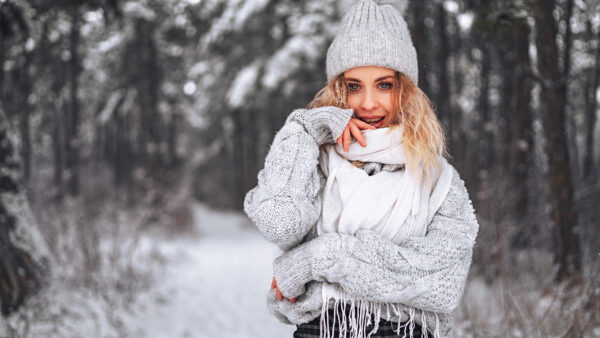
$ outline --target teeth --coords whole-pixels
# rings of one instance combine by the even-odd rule
[[[368,123],[377,122],[383,119],[384,118],[373,118],[371,119],[361,119],[364,121]]]

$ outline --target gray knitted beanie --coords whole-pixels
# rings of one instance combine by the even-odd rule
[[[418,67],[416,51],[413,45],[407,25],[399,12],[387,1],[362,0],[355,4],[344,17],[337,33],[327,52],[326,66],[327,80],[329,81],[349,69],[361,66],[382,66],[396,70],[406,75],[416,84],[418,83]]]

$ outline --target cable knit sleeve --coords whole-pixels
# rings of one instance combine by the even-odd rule
[[[283,127],[276,135],[266,158],[264,168],[258,173],[258,185],[247,193],[244,203],[244,210],[267,240],[277,244],[281,249],[286,250],[298,244],[316,223],[321,211],[321,191],[325,180],[323,174],[318,167],[319,146],[328,143],[332,143],[343,131],[351,117],[353,110],[328,106],[309,110],[299,109],[291,113]]]
[[[449,313],[456,307],[461,299],[472,257],[472,250],[478,230],[478,224],[463,181],[459,177],[453,168],[453,177],[449,192],[429,225],[427,235],[422,237],[410,237],[397,244],[383,238],[375,232],[362,230],[355,235],[326,234],[295,248],[276,259],[274,263],[274,272],[280,289],[285,297],[294,297],[303,292],[305,283],[311,280],[317,280],[337,283],[347,292],[359,298],[388,303],[399,303],[428,311]]]

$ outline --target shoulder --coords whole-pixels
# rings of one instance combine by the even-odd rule
[[[440,213],[449,217],[462,219],[466,221],[470,221],[475,219],[473,206],[464,181],[454,166],[448,164],[452,175],[448,191],[438,211]]]
[[[440,212],[444,213],[452,210],[456,210],[460,207],[467,206],[472,209],[471,202],[465,184],[456,168],[445,159],[441,159],[442,164],[440,171],[430,196],[430,201],[429,216],[431,219],[436,212]]]
[[[455,199],[459,199],[464,201],[466,200],[470,201],[469,195],[466,186],[465,181],[461,177],[457,169],[452,165],[448,163],[449,170],[451,173],[451,177],[449,189],[447,196],[446,194],[446,199],[448,198]]]

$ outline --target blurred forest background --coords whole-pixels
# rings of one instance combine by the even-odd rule
[[[19,317],[6,326],[13,335],[23,334],[25,322],[38,318],[32,309],[24,315],[22,304],[49,284],[58,283],[103,294],[109,300],[133,297],[150,282],[151,272],[136,261],[142,233],[155,232],[165,236],[184,236],[194,229],[194,207],[198,202],[217,210],[241,210],[244,195],[254,184],[273,136],[293,109],[305,106],[325,83],[325,53],[348,1],[320,0],[50,0],[0,0],[0,297],[3,318]],[[500,284],[498,323],[487,323],[463,306],[458,321],[471,322],[462,331],[475,336],[491,336],[504,320],[526,336],[600,336],[599,235],[600,203],[600,132],[598,127],[600,66],[600,0],[464,0],[410,1],[404,11],[419,57],[419,84],[436,105],[437,113],[447,133],[451,159],[466,183],[481,225],[470,276],[481,278],[486,286]],[[537,310],[541,304],[550,304],[541,313]]]

